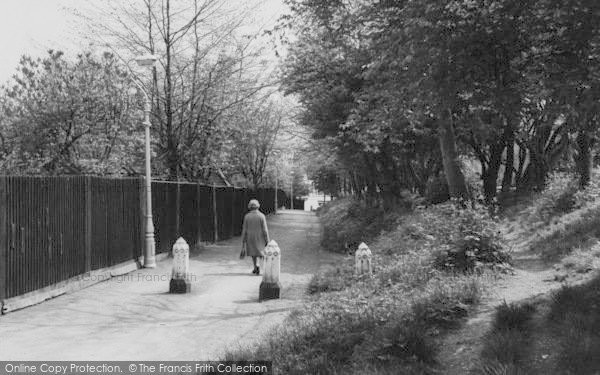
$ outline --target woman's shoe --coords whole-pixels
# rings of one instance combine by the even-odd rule
[[[260,275],[260,270],[258,266],[256,268],[256,275]]]
[[[251,272],[254,274],[258,274],[259,270],[258,272],[258,267],[254,267],[253,271]]]

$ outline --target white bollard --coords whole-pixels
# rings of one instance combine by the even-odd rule
[[[191,289],[191,285],[189,275],[189,245],[181,236],[175,243],[172,248],[173,258],[173,262],[172,277],[170,282],[169,291],[171,293],[189,293]]]
[[[264,251],[265,255],[263,262],[264,275],[259,290],[259,301],[267,299],[275,299],[280,298],[280,293],[281,285],[279,280],[280,274],[281,251],[277,243],[272,239],[267,245]]]
[[[358,275],[367,274],[372,274],[372,266],[371,261],[372,255],[371,251],[363,241],[359,246],[355,253],[355,270]]]

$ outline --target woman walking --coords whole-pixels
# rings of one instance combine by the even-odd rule
[[[258,275],[260,274],[260,270],[257,261],[258,258],[262,258],[264,254],[264,249],[269,241],[269,237],[266,219],[264,214],[259,211],[260,203],[255,199],[251,199],[248,205],[249,212],[245,215],[243,222],[242,239],[242,247],[247,255],[252,257],[254,268],[252,273]]]

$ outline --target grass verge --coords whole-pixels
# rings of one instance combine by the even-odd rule
[[[465,234],[484,225],[479,214],[455,209],[449,204],[392,217],[396,225],[382,232],[369,244],[373,254],[374,274],[358,276],[354,274],[352,256],[338,268],[314,277],[308,289],[312,297],[306,305],[290,314],[285,323],[269,332],[258,345],[233,349],[227,352],[224,359],[237,361],[258,359],[273,361],[276,374],[439,374],[436,361],[438,337],[449,329],[457,325],[467,314],[469,306],[478,302],[482,293],[482,278],[475,272],[464,274],[451,269],[440,269],[435,267],[440,251],[451,251],[461,244]],[[326,209],[321,218],[335,217],[335,226],[340,225],[344,210],[339,206]],[[381,222],[389,222],[390,218],[383,217]],[[341,205],[349,205],[345,202],[337,203]]]
[[[596,374],[600,373],[600,275],[587,283],[575,286],[566,286],[556,292],[549,298],[538,302],[535,309],[529,304],[500,306],[493,323],[494,327],[486,337],[481,355],[481,366],[478,372],[482,374]]]
[[[578,210],[562,216],[559,221],[549,226],[544,230],[539,232],[540,234],[531,244],[531,249],[536,252],[541,254],[542,258],[549,262],[557,262],[577,248],[589,248],[600,239],[600,205],[596,204]]]
[[[504,374],[513,374],[518,373],[521,369],[525,370],[527,364],[528,353],[531,346],[531,341],[532,330],[531,320],[535,310],[534,304],[512,304],[508,305],[505,303],[497,307],[494,317],[491,331],[485,336],[481,356],[483,361],[479,373],[487,375]]]

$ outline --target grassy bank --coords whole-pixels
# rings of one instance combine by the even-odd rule
[[[378,216],[378,224],[365,225],[364,218],[356,208],[360,203],[341,200],[334,203],[321,214],[325,233],[333,233],[333,228],[350,228],[357,233],[353,241],[367,241],[373,253],[374,275],[354,275],[352,258],[348,257],[345,263],[325,274],[316,275],[310,284],[309,291],[312,295],[307,305],[291,314],[283,325],[273,330],[257,347],[232,349],[227,355],[228,360],[268,359],[273,361],[277,374],[428,374],[436,373],[437,338],[447,329],[454,326],[467,314],[469,306],[478,302],[482,292],[482,279],[474,269],[479,263],[480,251],[473,246],[496,250],[493,222],[481,211],[456,209],[451,203],[409,212]]]
[[[525,239],[531,253],[537,254],[550,265],[560,261],[573,253],[577,257],[594,245],[600,238],[600,204],[598,200],[600,196],[600,186],[596,181],[600,180],[599,171],[594,171],[594,178],[589,186],[584,190],[579,190],[575,176],[565,173],[556,173],[550,177],[547,189],[542,192],[522,197],[513,205],[507,209],[506,220],[511,223],[518,241]]]
[[[499,306],[494,321],[494,328],[484,339],[479,373],[488,375],[503,374],[599,374],[600,367],[600,275],[589,282],[581,285],[565,287],[545,299],[508,306]]]

